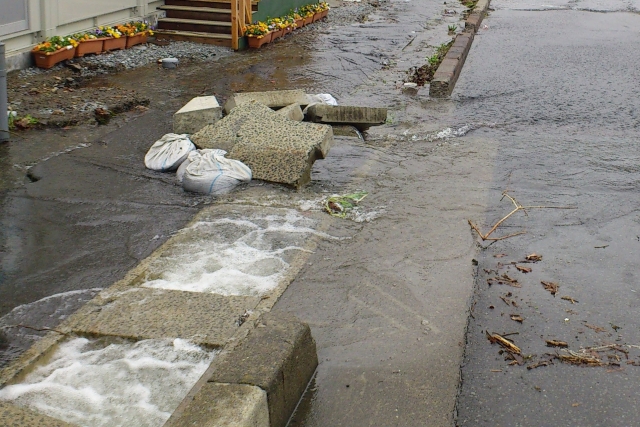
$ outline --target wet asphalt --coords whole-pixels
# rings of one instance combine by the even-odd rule
[[[631,426],[640,424],[638,381],[640,370],[631,364],[640,361],[640,319],[640,278],[637,267],[640,256],[640,104],[638,100],[640,23],[638,4],[613,2],[555,2],[540,4],[497,0],[476,39],[454,94],[457,115],[493,125],[480,131],[497,149],[486,217],[476,219],[485,231],[514,207],[507,199],[500,201],[504,189],[524,205],[571,206],[576,210],[533,209],[513,215],[491,237],[497,237],[526,230],[526,234],[483,245],[479,253],[476,288],[468,331],[460,394],[457,407],[459,426]],[[620,350],[593,353],[607,366],[596,367],[572,366],[553,357],[565,353],[562,349],[546,347],[545,340],[565,341],[570,351],[579,352],[581,348],[617,345]],[[511,366],[511,357],[486,339],[485,332],[507,334],[528,358]],[[542,262],[517,264],[533,269],[530,273],[518,272],[511,263],[533,253],[541,254]],[[519,281],[521,288],[486,281],[503,273]],[[544,289],[541,280],[560,285],[555,297]],[[510,319],[512,313],[525,318],[521,324]],[[549,359],[554,364],[527,369]]]

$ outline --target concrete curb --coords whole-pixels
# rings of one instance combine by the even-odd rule
[[[479,0],[475,7],[473,11],[468,17],[465,22],[465,31],[470,32],[476,33],[480,27],[483,19],[489,7],[489,0]]]
[[[465,31],[457,35],[453,44],[438,68],[435,73],[429,88],[429,95],[434,98],[443,98],[449,96],[452,92],[463,67],[475,35],[489,6],[489,0],[479,0],[474,9],[465,22]]]
[[[286,313],[265,313],[257,320],[255,328],[240,342],[214,359],[208,371],[210,375],[206,381],[194,387],[198,389],[188,395],[166,423],[164,427],[202,426],[267,427],[285,427],[313,375],[318,364],[315,342],[312,337],[309,326]]]

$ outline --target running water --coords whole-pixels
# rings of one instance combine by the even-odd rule
[[[26,376],[22,383],[8,386],[0,391],[0,398],[21,406],[26,406],[45,414],[81,426],[91,427],[114,426],[158,427],[163,425],[190,389],[205,371],[215,356],[215,352],[201,348],[183,340],[145,340],[134,343],[122,340],[107,342],[103,339],[73,338],[61,344],[46,364],[38,367]]]
[[[175,244],[150,266],[146,287],[196,292],[208,292],[226,295],[261,295],[276,287],[288,268],[290,263],[296,254],[304,250],[305,241],[314,234],[324,238],[332,237],[314,230],[317,221],[302,215],[294,210],[287,210],[284,215],[256,215],[240,219],[226,218],[200,221],[180,232]]]

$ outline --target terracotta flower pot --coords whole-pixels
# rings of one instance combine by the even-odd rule
[[[304,27],[305,23],[304,18],[300,18],[302,19],[298,19],[295,21],[296,25],[296,29]]]
[[[248,44],[250,48],[259,48],[263,45],[268,43],[271,42],[272,38],[272,32],[270,32],[260,38],[249,36],[248,39]]]
[[[51,68],[58,63],[73,58],[75,53],[75,48],[71,46],[68,46],[54,52],[45,52],[34,50],[32,51],[37,68],[38,67],[47,69]]]
[[[75,50],[75,57],[81,57],[87,54],[92,54],[101,53],[103,50],[103,45],[105,38],[96,38],[98,39],[93,39],[86,41],[79,42],[79,43]]]
[[[282,29],[278,30],[276,30],[272,31],[272,37],[271,41],[274,41],[284,35],[284,30]]]
[[[303,18],[305,19],[304,20],[304,24],[305,26],[310,24],[314,21],[313,20],[314,15]]]
[[[126,42],[126,48],[130,48],[136,45],[140,44],[147,43],[147,33],[145,32],[141,32],[143,33],[139,33],[132,36],[128,36]]]
[[[293,32],[293,27],[286,27],[284,30],[283,36],[285,36]]]
[[[103,39],[103,51],[107,52],[112,50],[125,49],[127,42],[127,36],[122,36],[118,38],[111,37]]]
[[[328,15],[329,11],[328,9],[321,12],[321,19],[326,18]]]
[[[315,22],[321,19],[322,17],[322,12],[315,12],[312,18],[312,22]]]

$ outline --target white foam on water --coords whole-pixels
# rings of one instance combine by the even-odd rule
[[[27,375],[22,383],[8,386],[0,391],[0,399],[7,400],[21,406],[26,406],[55,418],[81,426],[92,427],[120,426],[157,427],[162,426],[213,360],[216,352],[203,349],[183,340],[145,340],[134,343],[125,341],[108,344],[102,341],[83,338],[74,338],[62,343],[55,351],[50,360]]]
[[[257,215],[235,219],[231,217],[198,222],[180,232],[174,246],[151,265],[145,287],[196,292],[207,292],[225,295],[261,295],[276,287],[289,267],[289,263],[295,254],[305,250],[304,245],[308,238],[314,235],[324,238],[334,239],[333,237],[315,230],[316,221],[299,213],[295,210],[286,210],[283,215]]]

